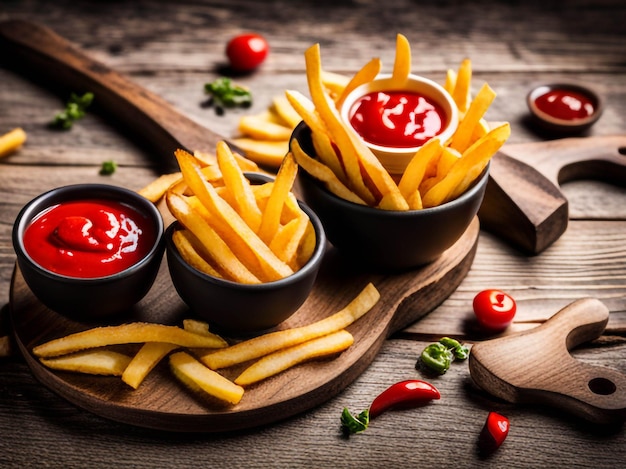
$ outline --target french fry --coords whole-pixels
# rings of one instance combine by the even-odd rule
[[[201,391],[233,405],[239,403],[244,393],[244,389],[214,371],[209,369],[189,354],[183,351],[174,353],[170,357],[170,366],[175,376],[185,385],[194,391]]]
[[[170,187],[175,183],[182,180],[182,174],[178,172],[176,173],[164,174],[159,177],[138,191],[138,193],[149,200],[154,203],[158,202],[165,194]]]
[[[441,153],[442,149],[441,143],[439,139],[431,139],[418,150],[407,166],[398,185],[400,192],[407,201],[411,209],[422,209],[421,195],[419,197],[419,187],[425,175],[429,164],[432,159],[438,158]]]
[[[396,52],[391,81],[391,88],[400,88],[405,85],[411,70],[411,51],[409,42],[405,36],[401,34],[397,34],[396,41]]]
[[[294,129],[300,122],[302,120],[300,116],[291,105],[284,94],[273,98],[272,102],[272,106],[278,116],[284,121],[285,125],[291,129]]]
[[[465,158],[468,162],[469,169],[467,169],[463,178],[456,186],[452,192],[450,199],[454,199],[467,190],[472,183],[483,171],[491,159],[506,141],[510,135],[510,124],[507,122],[495,128],[487,134],[477,141],[464,152],[462,159]]]
[[[368,311],[379,301],[380,294],[373,284],[369,283],[364,288],[348,305],[338,312],[324,319],[305,326],[270,333],[250,339],[228,347],[216,352],[210,352],[201,356],[200,360],[210,368],[215,369],[225,368],[231,366],[264,356],[281,349],[292,346],[344,329],[364,315]]]
[[[321,76],[323,85],[327,89],[333,100],[336,100],[342,94],[344,89],[347,85],[350,79],[344,75],[323,70]]]
[[[439,158],[437,163],[436,176],[439,179],[443,179],[447,175],[451,168],[462,156],[460,152],[450,147],[444,147]]]
[[[22,128],[16,128],[0,136],[0,158],[7,156],[13,153],[19,149],[26,141],[27,135]]]
[[[259,229],[259,237],[268,245],[277,233],[284,204],[287,197],[291,190],[297,174],[297,165],[292,153],[288,153],[280,167],[274,182],[273,188],[262,215],[261,223]]]
[[[305,234],[310,223],[309,218],[302,210],[299,217],[293,219],[283,226],[279,230],[270,243],[270,249],[277,254],[277,256],[291,267],[294,271],[298,270],[299,266],[296,258],[301,241]]]
[[[174,231],[172,238],[175,246],[183,259],[192,267],[206,274],[219,278],[223,278],[223,275],[208,261],[206,257],[201,254],[200,249],[205,248],[201,244],[196,242],[196,239],[191,232],[185,229]]]
[[[439,205],[459,195],[467,189],[471,183],[483,170],[491,158],[505,142],[508,138],[510,134],[510,125],[505,123],[491,131],[465,151],[462,156],[451,168],[447,175],[424,194],[423,201],[424,207],[430,207]]]
[[[183,319],[183,329],[190,332],[201,335],[213,335],[209,330],[209,323],[195,319]]]
[[[301,267],[308,262],[312,255],[315,249],[316,243],[316,235],[315,230],[312,224],[308,222],[306,230],[298,247],[298,250],[296,254],[296,264]]]
[[[285,155],[288,151],[289,145],[289,140],[279,141],[267,141],[257,140],[247,137],[230,139],[234,145],[244,151],[248,158],[253,160],[260,165],[276,168],[280,166]]]
[[[170,211],[188,230],[192,232],[209,252],[211,257],[219,271],[224,272],[229,279],[241,283],[253,284],[261,282],[237,257],[226,243],[220,236],[206,221],[202,216],[192,209],[186,201],[184,197],[169,191],[166,196],[167,205]]]
[[[239,123],[239,129],[242,134],[257,140],[284,141],[289,139],[293,129],[272,121],[267,117],[270,113],[263,113],[258,115],[247,115],[240,118]]]
[[[341,158],[338,154],[329,137],[326,133],[321,133],[315,132],[311,134],[314,151],[318,159],[331,169],[340,181],[344,184],[346,183],[347,179],[343,166],[341,162]]]
[[[294,366],[306,361],[339,353],[351,346],[354,342],[354,337],[347,330],[339,330],[339,331],[275,352],[265,356],[244,370],[235,380],[235,384],[242,386],[248,386],[284,371]]]
[[[249,182],[239,168],[234,155],[226,143],[222,142],[218,142],[216,151],[218,163],[223,175],[226,187],[233,197],[236,209],[243,219],[253,231],[257,231],[260,225],[263,216],[258,206]]]
[[[457,73],[454,89],[452,93],[453,99],[457,105],[459,111],[462,115],[467,111],[470,100],[470,91],[472,72],[471,61],[468,59],[464,59],[461,64]]]
[[[174,344],[155,342],[146,342],[127,365],[121,375],[121,380],[134,389],[137,389],[147,376],[164,357],[179,346]]]
[[[303,151],[296,140],[292,144],[293,153],[296,160],[299,165],[304,168],[307,173],[319,180],[323,182],[330,191],[339,197],[354,203],[365,205],[365,201],[343,184],[329,167],[312,158]]]
[[[451,96],[454,91],[454,90],[456,83],[457,75],[455,71],[451,69],[448,69],[446,74],[446,78],[444,84],[444,88]]]
[[[336,107],[339,109],[347,97],[353,90],[362,85],[372,81],[379,74],[383,64],[379,58],[374,58],[364,65],[352,78],[345,87],[341,95],[336,101]]]
[[[153,342],[162,342],[190,348],[219,348],[224,347],[228,344],[220,337],[216,335],[204,336],[190,333],[178,327],[152,323],[135,322],[121,325],[97,327],[46,342],[33,348],[34,355],[41,358],[46,358],[58,356],[93,348],[122,344]]]
[[[216,175],[219,174],[219,169],[216,163],[216,156],[217,155],[201,151],[195,150],[193,153],[197,160],[202,162],[213,169],[216,173]],[[255,172],[259,170],[258,165],[253,161],[243,156],[235,151],[233,151],[239,167],[242,171]],[[203,167],[203,172],[207,178],[209,180],[213,182],[215,180],[210,173],[205,172]]]
[[[123,354],[108,350],[90,350],[52,358],[40,358],[40,362],[45,366],[51,369],[81,373],[99,375],[121,376],[131,361],[131,357]]]
[[[496,96],[494,90],[485,83],[471,102],[469,108],[460,123],[451,140],[450,147],[461,152],[465,151],[471,143],[471,138],[473,137],[475,129],[479,124],[484,115]]]
[[[296,111],[311,130],[312,138],[318,157],[325,165],[329,167],[332,171],[343,184],[347,182],[347,177],[342,162],[333,148],[328,132],[324,123],[315,111],[315,105],[303,95],[297,91],[287,90],[286,97]]]

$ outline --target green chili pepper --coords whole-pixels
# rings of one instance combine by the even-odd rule
[[[454,339],[447,337],[443,337],[438,341],[452,351],[456,359],[464,360],[469,357],[469,349],[461,344],[460,342]]]
[[[450,365],[455,359],[464,360],[469,357],[469,349],[456,340],[448,337],[443,337],[436,343],[428,345],[421,354],[420,359],[423,364],[430,369],[440,374],[444,374],[449,369]]]
[[[453,355],[447,347],[441,343],[437,342],[429,345],[424,349],[420,357],[423,364],[427,366],[430,369],[440,374],[443,374],[447,372],[453,359]]]

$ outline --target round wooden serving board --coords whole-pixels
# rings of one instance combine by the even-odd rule
[[[372,310],[348,328],[356,342],[347,350],[335,357],[302,364],[248,388],[239,404],[226,407],[204,400],[188,391],[171,375],[166,359],[155,368],[136,391],[116,377],[95,376],[50,370],[43,366],[31,352],[33,347],[46,341],[96,326],[72,321],[48,309],[31,292],[16,266],[11,284],[10,316],[16,342],[36,378],[53,391],[78,406],[106,418],[138,426],[173,431],[190,431],[217,432],[248,428],[282,420],[327,401],[355,380],[371,363],[387,337],[429,313],[454,291],[470,269],[476,249],[479,232],[479,223],[476,217],[461,239],[433,263],[411,271],[392,275],[368,273],[340,256],[334,248],[329,248],[312,294],[295,315],[278,327],[285,328],[307,324],[327,316],[343,308],[370,281],[381,292],[381,299]],[[149,293],[123,322],[141,321],[180,325],[191,314],[173,288],[164,258],[157,280]],[[225,369],[224,375],[233,379],[241,369]],[[136,346],[125,346],[129,352]]]

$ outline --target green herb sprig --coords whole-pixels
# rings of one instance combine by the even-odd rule
[[[211,98],[211,102],[214,106],[216,111],[219,115],[223,114],[225,108],[242,107],[250,107],[252,104],[252,97],[251,93],[247,88],[234,84],[230,78],[221,77],[210,83],[205,83],[205,91]]]
[[[104,161],[101,166],[100,173],[102,175],[112,175],[117,169],[117,164],[116,162],[112,160],[107,160],[109,161]]]
[[[81,96],[72,93],[66,105],[65,110],[56,114],[51,124],[53,127],[65,130],[71,129],[74,123],[78,120],[84,117],[87,109],[92,103],[94,98],[94,94],[90,92],[87,92]]]

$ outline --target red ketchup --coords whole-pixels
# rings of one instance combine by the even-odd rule
[[[359,99],[352,107],[350,115],[350,123],[360,136],[368,142],[377,145],[387,147],[408,148],[420,146],[441,133],[446,128],[446,116],[441,106],[424,96],[417,93],[402,91],[376,91],[368,94]]]
[[[147,218],[128,206],[117,202],[105,200],[87,200],[59,204],[38,215],[25,230],[23,242],[27,252],[35,262],[44,268],[62,275],[81,278],[93,278],[111,275],[122,271],[140,261],[151,249],[156,239],[156,235]]]
[[[557,88],[547,92],[535,99],[535,104],[538,109],[546,114],[558,119],[571,121],[586,118],[593,114],[595,110],[593,101],[584,94],[573,90]]]

